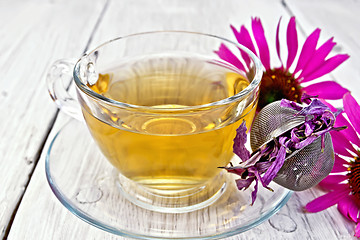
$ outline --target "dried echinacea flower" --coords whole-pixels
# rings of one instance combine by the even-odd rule
[[[318,99],[311,99],[310,96],[305,94],[302,100],[307,106],[300,105],[292,101],[286,100],[278,101],[268,105],[261,111],[255,119],[250,133],[253,152],[251,153],[246,149],[245,145],[247,140],[245,123],[243,122],[237,130],[237,134],[234,140],[234,153],[242,160],[238,165],[224,168],[229,172],[236,174],[241,177],[235,181],[239,190],[247,189],[255,180],[254,190],[252,193],[252,205],[255,201],[259,182],[264,187],[270,190],[269,184],[273,180],[284,187],[292,190],[299,191],[307,189],[317,184],[330,173],[334,162],[334,154],[331,139],[329,132],[333,130],[339,130],[343,128],[334,128],[335,114],[327,106]]]

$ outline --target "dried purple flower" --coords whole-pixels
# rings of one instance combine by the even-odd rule
[[[272,140],[265,143],[251,154],[245,147],[247,141],[246,128],[244,121],[237,130],[237,134],[234,140],[234,145],[233,149],[235,154],[242,160],[237,166],[224,167],[228,172],[236,174],[241,177],[235,181],[239,190],[247,189],[255,180],[255,185],[252,194],[252,204],[255,202],[258,188],[259,180],[263,187],[272,190],[269,186],[270,182],[274,179],[288,157],[293,153],[313,143],[317,138],[321,137],[322,141],[321,148],[324,149],[324,137],[326,133],[332,130],[340,130],[344,128],[334,128],[335,116],[328,106],[323,103],[318,99],[311,99],[315,96],[304,94],[301,99],[308,106],[303,106],[289,100],[283,99],[280,104],[281,107],[294,109],[296,113],[294,117],[301,115],[305,119],[304,122],[281,134],[276,136]]]

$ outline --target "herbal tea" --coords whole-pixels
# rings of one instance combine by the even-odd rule
[[[129,63],[124,64],[100,74],[97,82],[89,87],[94,91],[108,98],[121,102],[135,105],[146,106],[141,113],[137,110],[103,107],[101,112],[94,113],[89,109],[83,109],[84,116],[90,130],[105,156],[124,176],[148,187],[160,190],[181,190],[202,184],[219,173],[219,167],[226,166],[233,156],[232,148],[237,126],[245,119],[248,129],[254,117],[256,101],[245,108],[244,113],[238,112],[237,105],[227,106],[210,106],[208,111],[193,109],[188,110],[184,107],[201,105],[227,98],[236,94],[248,86],[249,82],[244,76],[232,72],[221,66],[201,59],[191,58],[158,57],[160,58],[145,58]],[[101,119],[108,119],[111,125],[97,119],[97,114],[101,114]]]

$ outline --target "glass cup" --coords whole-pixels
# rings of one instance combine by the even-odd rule
[[[162,212],[184,212],[196,210],[209,205],[218,199],[226,189],[226,173],[220,168],[228,165],[233,156],[233,141],[238,127],[244,120],[249,130],[255,114],[263,68],[257,57],[244,46],[216,36],[200,33],[173,31],[162,31],[135,34],[108,41],[83,56],[75,63],[70,60],[58,60],[50,69],[47,79],[50,94],[61,109],[75,118],[85,121],[95,141],[104,155],[114,167],[113,177],[117,182],[119,191],[131,201],[141,207]],[[75,83],[78,101],[71,97],[64,87],[63,80],[72,76]],[[242,63],[243,67],[239,68],[222,59],[229,57],[236,58]],[[230,49],[233,54],[220,58],[217,49]]]

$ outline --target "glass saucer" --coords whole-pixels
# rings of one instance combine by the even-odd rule
[[[269,218],[283,207],[290,197],[292,192],[273,183],[271,185],[275,192],[264,189],[259,189],[258,196],[255,204],[251,207],[251,189],[244,191],[237,190],[235,183],[235,175],[226,173],[228,187],[221,197],[210,205],[202,209],[184,213],[168,213],[151,211],[140,207],[127,200],[120,192],[117,185],[118,176],[114,172],[113,168],[107,161],[93,141],[84,124],[75,120],[71,120],[55,136],[49,148],[46,159],[46,175],[51,188],[55,195],[66,208],[81,219],[94,226],[114,234],[127,237],[142,239],[220,239],[244,232],[260,224]]]

